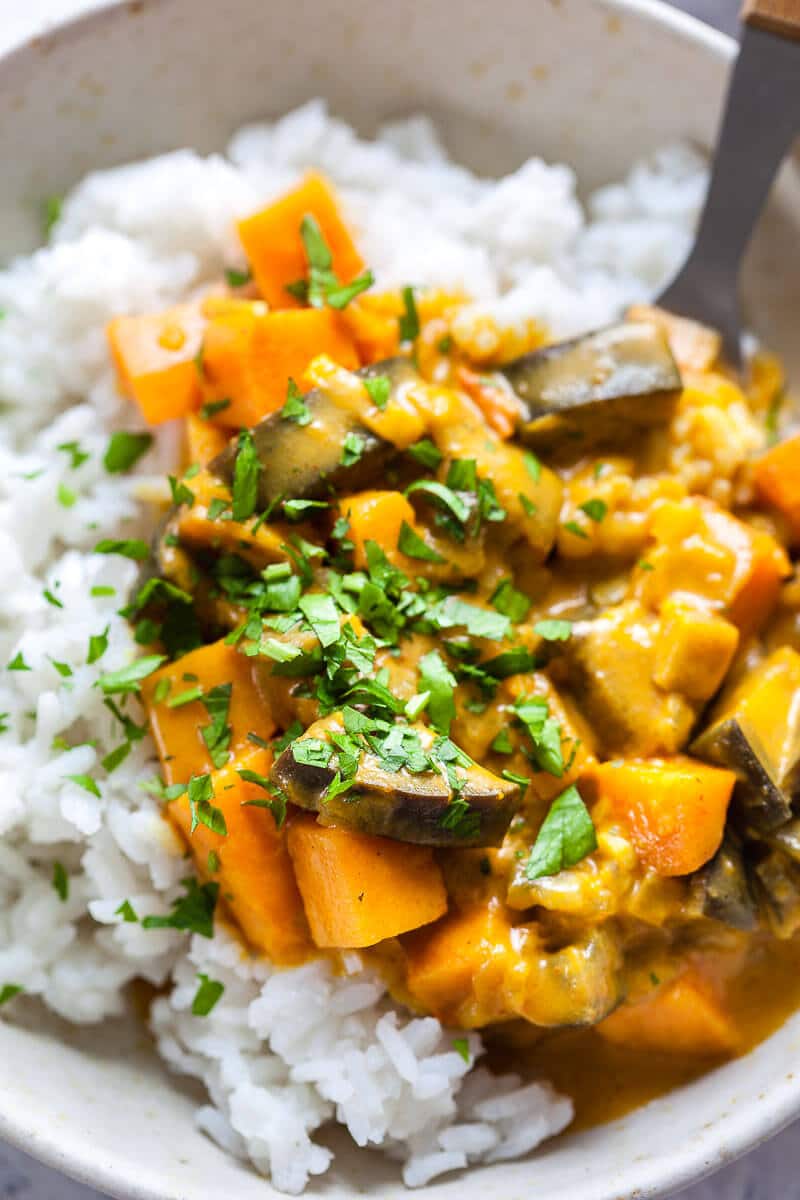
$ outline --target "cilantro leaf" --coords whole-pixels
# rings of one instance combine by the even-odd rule
[[[241,522],[247,520],[255,511],[258,493],[258,479],[262,466],[258,456],[252,434],[247,430],[242,430],[239,434],[232,491],[232,512],[234,521]]]
[[[506,616],[514,623],[518,623],[524,620],[531,606],[531,601],[528,596],[514,587],[510,579],[504,579],[498,585],[490,598],[490,602],[497,611]]]
[[[138,923],[138,917],[129,900],[125,899],[118,907],[115,911],[114,915],[120,915],[125,923]]]
[[[90,454],[82,449],[77,441],[71,441],[62,443],[57,446],[58,450],[68,454],[70,457],[70,465],[71,469],[76,469],[90,458]]]
[[[366,270],[348,284],[342,284],[335,286],[329,285],[326,290],[326,301],[329,307],[339,310],[344,308],[356,297],[372,286],[374,282],[374,276],[371,270]]]
[[[486,638],[492,640],[500,640],[507,636],[510,630],[510,621],[507,616],[481,608],[463,600],[459,597],[450,595],[431,612],[432,619],[439,629],[463,626],[471,636]]]
[[[53,866],[52,885],[62,903],[67,901],[69,896],[69,878],[63,865],[57,860]]]
[[[294,379],[289,378],[287,389],[287,398],[279,414],[282,419],[292,421],[300,426],[307,426],[312,421],[312,414],[305,401],[303,396]]]
[[[525,868],[525,876],[530,881],[557,873],[576,864],[597,848],[596,832],[590,815],[576,787],[572,784],[554,800],[538,834]]]
[[[106,695],[123,694],[138,691],[140,682],[158,669],[166,660],[166,656],[160,655],[149,655],[136,660],[128,666],[109,673],[101,677],[97,684]]]
[[[186,893],[174,902],[171,913],[165,916],[145,916],[141,923],[144,928],[169,928],[196,933],[207,938],[213,937],[213,920],[219,892],[219,883],[211,882],[199,886],[196,879],[190,877],[182,882]]]
[[[243,781],[248,782],[262,789],[270,794],[271,799],[261,798],[243,801],[241,805],[268,809],[272,814],[276,828],[280,829],[285,822],[288,799],[280,787],[272,782],[269,778],[251,770],[247,769],[236,771]]]
[[[530,477],[534,483],[538,483],[541,477],[542,465],[538,458],[531,451],[525,451],[523,455],[525,467]]]
[[[438,733],[448,735],[456,712],[454,693],[456,680],[437,651],[433,649],[419,660],[420,690],[429,692],[427,709],[431,724]]]
[[[7,665],[7,670],[12,671],[29,671],[32,669],[25,660],[21,651],[20,650]]]
[[[534,632],[546,641],[564,641],[568,640],[572,632],[572,624],[569,620],[555,619],[544,619],[534,624]]]
[[[110,473],[119,473],[131,469],[136,463],[150,448],[153,442],[153,435],[147,432],[138,433],[134,432],[118,431],[113,433],[109,441],[103,460],[106,471]]]
[[[403,519],[398,538],[398,549],[408,557],[423,561],[441,564],[446,561],[442,555],[428,545],[422,537]]]
[[[300,599],[298,606],[314,632],[323,648],[330,646],[339,640],[340,632],[340,623],[338,611],[331,597],[317,593],[309,593]]]
[[[244,286],[251,282],[252,278],[252,272],[248,266],[243,271],[236,268],[226,268],[225,273],[225,278],[228,285],[233,288],[239,288]]]
[[[399,319],[399,337],[401,342],[414,341],[420,333],[420,324],[413,287],[405,286],[402,292],[402,296],[404,307],[404,312]]]
[[[340,461],[342,465],[348,467],[356,464],[362,458],[366,444],[364,437],[355,432],[351,431],[346,434],[343,443],[343,449]]]
[[[140,539],[103,539],[95,545],[93,552],[103,554],[117,554],[136,561],[143,561],[149,557],[150,547],[146,542]]]
[[[209,773],[197,776],[192,776],[188,785],[188,796],[191,814],[190,834],[194,833],[198,825],[202,824],[221,836],[227,836],[227,828],[223,811],[211,804],[214,794],[213,781]]]
[[[199,973],[197,977],[199,981],[199,986],[193,1000],[191,1009],[192,1015],[199,1017],[205,1017],[209,1015],[223,994],[225,989],[223,984],[210,978],[206,973]]]
[[[579,505],[580,510],[584,512],[592,522],[598,523],[602,522],[607,512],[607,506],[606,502],[599,498],[592,498]]]
[[[376,408],[380,410],[384,410],[389,400],[391,392],[391,382],[388,376],[384,375],[376,375],[363,378],[364,386]]]
[[[216,415],[230,407],[232,402],[230,398],[222,398],[217,400],[205,402],[199,410],[199,414],[202,419],[208,421]]]
[[[89,666],[99,660],[105,653],[108,648],[109,640],[109,632],[110,626],[107,625],[103,632],[97,635],[90,635],[86,662]]]
[[[23,992],[24,988],[20,985],[10,983],[0,986],[0,1008],[16,996]]]
[[[88,774],[83,773],[81,774],[71,774],[64,777],[92,795],[99,798],[101,797],[101,792],[96,781]]]
[[[439,466],[444,457],[434,443],[429,439],[423,439],[408,447],[407,451],[415,460],[428,469],[433,471]]]

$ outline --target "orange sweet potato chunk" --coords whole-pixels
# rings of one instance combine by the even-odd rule
[[[736,779],[733,772],[704,764],[687,756],[668,760],[613,761],[593,766],[586,774],[597,790],[598,799],[607,803],[613,813],[626,827],[641,862],[665,876],[687,875],[711,859],[721,843],[728,806]]]
[[[297,308],[303,303],[286,290],[287,285],[308,278],[308,262],[300,231],[303,217],[309,214],[316,218],[332,257],[332,268],[341,283],[348,283],[363,271],[364,265],[340,213],[337,199],[330,185],[322,175],[310,171],[297,188],[264,209],[239,222],[238,231],[259,290],[272,309]]]
[[[212,418],[213,422],[229,429],[253,426],[265,416],[282,407],[286,400],[289,380],[299,381],[312,359],[321,354],[327,355],[340,366],[351,369],[358,367],[359,359],[353,342],[339,314],[329,309],[307,309],[269,313],[261,302],[242,303],[236,308],[212,317],[207,328],[203,345],[203,394],[207,402],[229,401]]]
[[[272,752],[250,746],[251,750],[211,775],[214,795],[211,803],[223,813],[228,833],[224,836],[199,823],[191,833],[191,812],[188,798],[185,794],[169,804],[169,815],[184,835],[196,861],[200,875],[219,882],[221,895],[250,945],[269,956],[273,962],[285,965],[300,962],[314,950],[286,845],[285,829],[279,829],[271,812],[261,807],[250,806],[250,801],[264,799],[268,794],[256,784],[241,779],[237,771],[248,770],[266,777],[272,764]],[[209,854],[216,856],[216,862],[214,871],[209,869]]]
[[[697,971],[690,969],[673,981],[659,988],[637,1003],[624,1004],[597,1026],[597,1032],[609,1041],[639,1051],[714,1057],[734,1053],[737,1047],[738,1035],[731,1017],[725,1012],[713,990]]]
[[[247,738],[250,731],[266,741],[275,733],[274,721],[253,680],[251,661],[222,640],[200,648],[166,665],[146,679],[142,685],[142,694],[167,784],[182,783],[197,775],[212,772],[214,765],[201,731],[212,721],[201,698],[183,703],[182,698],[199,686],[206,696],[213,688],[231,683],[231,695],[227,722],[230,727],[230,754],[234,757],[252,749],[253,743]],[[169,691],[160,699],[165,686],[163,680],[169,684]]]
[[[318,947],[357,948],[369,946],[434,921],[446,911],[447,899],[441,873],[430,848],[318,825],[315,818],[298,814],[293,817],[288,830],[288,846],[314,941]]]
[[[205,319],[199,305],[183,304],[161,313],[116,317],[108,324],[107,333],[121,391],[136,401],[146,421],[152,425],[184,416],[199,406],[201,398],[200,376],[195,360],[201,348]]]
[[[759,458],[754,466],[753,473],[756,490],[762,501],[777,508],[788,521],[794,540],[800,540],[800,433],[775,445]]]

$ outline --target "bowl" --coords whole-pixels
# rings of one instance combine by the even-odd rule
[[[0,257],[34,246],[41,197],[61,191],[88,170],[182,145],[216,149],[239,123],[260,116],[275,116],[317,93],[327,96],[333,109],[367,134],[388,117],[424,108],[439,122],[452,154],[484,172],[506,171],[532,153],[574,164],[585,189],[620,176],[632,161],[652,147],[676,137],[711,145],[735,43],[654,0],[497,0],[488,13],[483,0],[460,0],[458,5],[412,0],[377,7],[366,0],[226,0],[225,4],[199,4],[194,0],[132,0],[110,5],[28,44],[0,62],[0,156],[5,168],[0,203]],[[94,1029],[70,1029],[42,1015],[21,1027],[0,1021],[0,1136],[64,1172],[125,1200],[203,1200],[210,1194],[262,1200],[279,1194],[247,1167],[228,1157],[193,1127],[197,1093],[167,1073],[150,1048],[143,1023],[133,1018]],[[800,1112],[800,1017],[799,1013],[753,1052],[611,1124],[554,1140],[529,1160],[473,1170],[421,1189],[424,1200],[522,1200],[535,1192],[537,1200],[641,1200],[680,1188],[775,1132]],[[800,373],[800,353],[794,331],[800,306],[800,170],[788,163],[747,258],[745,296],[748,320]],[[358,1151],[340,1139],[335,1167],[318,1190],[333,1200],[361,1194],[397,1200],[403,1190],[395,1170],[377,1155]]]

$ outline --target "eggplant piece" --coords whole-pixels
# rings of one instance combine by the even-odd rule
[[[591,444],[663,423],[671,417],[682,380],[663,331],[651,323],[625,322],[543,348],[503,367],[501,372],[525,408],[517,431],[523,441],[540,451],[554,451],[571,442],[580,450]]]
[[[714,723],[693,741],[689,751],[696,757],[731,770],[737,775],[737,781],[732,798],[731,815],[735,822],[765,832],[773,831],[789,821],[792,815],[791,798],[780,785],[768,755],[755,731],[746,721],[732,717]]]
[[[281,498],[325,499],[334,491],[358,491],[381,479],[388,464],[398,452],[393,444],[370,430],[353,409],[339,403],[326,391],[316,387],[302,398],[313,419],[304,426],[281,416],[280,412],[272,413],[253,428],[252,435],[261,466],[258,482],[258,506],[265,510]],[[396,357],[361,369],[356,374],[365,379],[387,375],[394,390],[419,378],[409,358]],[[226,449],[211,463],[210,470],[232,484],[237,451],[237,438],[233,438]],[[363,440],[363,451],[358,461],[350,465],[342,464],[342,449],[346,436],[355,434]],[[365,390],[364,413],[372,403]]]
[[[780,851],[772,851],[752,868],[752,872],[763,900],[763,905],[771,930],[776,937],[783,939],[791,938],[800,928],[800,865],[789,860]]]
[[[691,877],[689,907],[693,915],[704,916],[740,930],[751,931],[758,926],[758,913],[740,844],[732,833],[728,833],[714,857]]]
[[[514,956],[504,978],[503,989],[512,1010],[534,1024],[543,1027],[588,1026],[596,1024],[611,1013],[623,1000],[622,956],[619,937],[608,925],[594,928],[572,943],[552,951],[542,944],[541,930],[534,924],[517,927],[514,931],[518,954]]]
[[[316,721],[278,757],[270,776],[295,806],[317,812],[320,824],[336,824],[356,831],[412,843],[435,846],[497,846],[502,843],[506,830],[522,799],[519,786],[499,778],[464,755],[463,788],[456,801],[443,771],[424,764],[436,739],[427,725],[391,726],[397,737],[407,736],[409,754],[399,754],[413,764],[391,770],[373,749],[362,749],[351,789],[329,798],[325,795],[340,766],[334,739],[346,732],[340,713]]]

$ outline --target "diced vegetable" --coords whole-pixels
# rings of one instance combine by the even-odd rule
[[[506,911],[496,900],[462,911],[453,910],[436,923],[408,935],[403,942],[406,959],[406,984],[412,1000],[424,1011],[432,1013],[444,1021],[466,1025],[471,1023],[465,1008],[477,984],[478,990],[483,990],[476,978],[481,972],[489,973],[494,960],[510,951],[510,925]]]
[[[337,751],[336,742],[346,731],[340,714],[335,714],[316,723],[282,753],[272,769],[272,778],[296,805],[319,813],[319,821],[406,842],[437,846],[498,846],[520,801],[519,785],[499,778],[466,757],[449,743],[440,750],[434,734],[427,726],[394,727],[396,734],[384,730],[381,754],[362,749],[350,788],[336,795],[332,783],[342,772],[341,760],[346,751]],[[456,792],[445,768],[448,762],[459,787]],[[404,763],[394,769],[386,763]]]
[[[402,528],[404,523],[413,528],[415,520],[415,512],[410,502],[400,491],[363,491],[342,499],[340,507],[349,519],[348,537],[353,543],[354,564],[359,570],[367,567],[366,542],[373,541],[381,546],[389,559],[400,565],[403,556],[398,553],[398,545]],[[431,545],[431,554],[437,553]]]
[[[275,732],[274,721],[255,685],[250,661],[224,642],[220,641],[191,652],[150,675],[142,684],[142,693],[167,784],[186,783],[192,775],[206,774],[253,747],[247,736],[251,733],[268,740]]]
[[[431,849],[351,832],[344,829],[319,826],[312,817],[294,816],[289,826],[288,846],[314,941],[320,947],[356,948],[369,946],[434,921],[447,910],[447,898],[442,879]]]
[[[706,701],[716,692],[726,675],[739,641],[739,632],[735,625],[721,617],[702,609],[670,597],[662,606],[660,628],[655,647],[655,669],[653,677],[656,684],[667,691],[679,692],[692,701]]]
[[[614,1010],[622,998],[621,952],[618,937],[606,927],[591,927],[573,943],[549,951],[543,944],[541,930],[537,923],[516,927],[514,937],[515,955],[509,963],[503,982],[504,1000],[510,1011],[539,1026],[548,1027],[594,1025]]]
[[[655,685],[657,622],[634,602],[627,602],[604,611],[597,619],[575,622],[563,650],[575,702],[596,730],[598,741],[606,754],[627,754],[645,757],[660,754],[673,754],[685,745],[695,719],[695,711],[686,698],[674,691],[665,691]]]
[[[772,447],[757,460],[753,468],[753,476],[757,492],[763,502],[776,508],[785,518],[795,541],[800,540],[800,434],[796,434]]]
[[[303,302],[286,288],[308,278],[309,262],[301,234],[302,219],[309,215],[315,218],[331,256],[331,267],[341,283],[349,283],[363,270],[364,264],[341,217],[337,198],[327,180],[316,172],[309,172],[299,186],[271,205],[238,223],[238,231],[255,279],[262,296],[273,309],[295,308]]]
[[[800,928],[800,866],[778,851],[772,851],[754,866],[753,873],[760,897],[764,899],[764,905],[770,929],[777,938],[786,939],[793,937]]]
[[[703,759],[729,767],[736,775],[735,809],[742,819],[757,829],[773,830],[791,817],[791,802],[800,770],[800,654],[789,647],[781,647],[752,669],[722,695],[709,725],[692,743],[692,753]]]
[[[598,1033],[609,1041],[641,1051],[671,1055],[679,1054],[716,1057],[733,1054],[738,1046],[737,1030],[732,1018],[723,1008],[712,989],[696,971],[689,969],[674,980],[655,990],[637,1003],[625,1004],[598,1026]]]
[[[523,440],[538,449],[551,451],[569,441],[578,448],[663,422],[671,415],[682,381],[663,333],[653,325],[631,322],[615,325],[570,341],[545,347],[502,368],[502,373],[527,409],[518,429]]]
[[[326,354],[343,367],[354,368],[360,364],[354,345],[338,314],[329,309],[307,309],[277,312],[267,311],[263,303],[242,301],[234,311],[223,312],[209,320],[203,343],[203,393],[206,403],[211,409],[227,400],[211,418],[215,423],[230,429],[252,426],[285,405],[290,380],[299,380],[315,355]]]
[[[201,348],[206,321],[200,306],[186,303],[162,313],[117,317],[108,324],[107,332],[121,390],[136,401],[146,421],[152,425],[182,417],[200,406],[201,398],[201,381],[196,359]]]
[[[281,498],[326,499],[332,490],[347,491],[368,486],[382,476],[396,449],[391,442],[373,432],[365,423],[371,402],[365,389],[361,397],[362,412],[356,411],[323,389],[315,388],[302,397],[303,410],[302,423],[281,411],[271,414],[253,429],[252,436],[261,466],[258,478],[258,504],[262,510]],[[399,387],[415,374],[408,360],[397,359],[359,373],[362,378],[378,371],[391,379],[393,387]],[[238,445],[234,438],[223,454],[212,464],[214,470],[230,483],[233,478]],[[364,447],[357,461],[344,462],[343,447],[348,436],[356,436]]]
[[[271,797],[262,787],[241,777],[240,770],[265,778],[272,762],[271,752],[251,746],[224,769],[212,772],[213,804],[222,812],[228,833],[224,837],[201,822],[191,833],[192,817],[188,796],[184,794],[169,803],[169,815],[182,831],[194,855],[198,873],[219,883],[221,894],[249,943],[279,965],[289,965],[303,960],[313,948],[304,911],[286,844],[285,830],[277,827],[273,813],[261,805]],[[209,871],[209,854],[216,857],[216,870]]]
[[[722,340],[720,332],[693,320],[650,305],[633,305],[626,313],[627,320],[654,324],[666,335],[671,352],[679,368],[696,371],[706,371],[713,367],[721,354]]]
[[[690,906],[691,910],[735,928],[748,931],[755,929],[757,925],[757,911],[741,847],[732,834],[726,834],[719,849],[712,859],[694,875],[691,881]]]
[[[593,766],[589,777],[597,791],[598,801],[607,803],[614,814],[625,826],[641,861],[663,876],[688,875],[710,860],[721,844],[728,806],[736,779],[734,773],[687,758],[677,758],[672,760],[609,762]]]
[[[192,412],[187,415],[186,420],[187,458],[189,464],[197,464],[204,466],[224,451],[227,444],[227,438],[224,432],[205,419]]]

